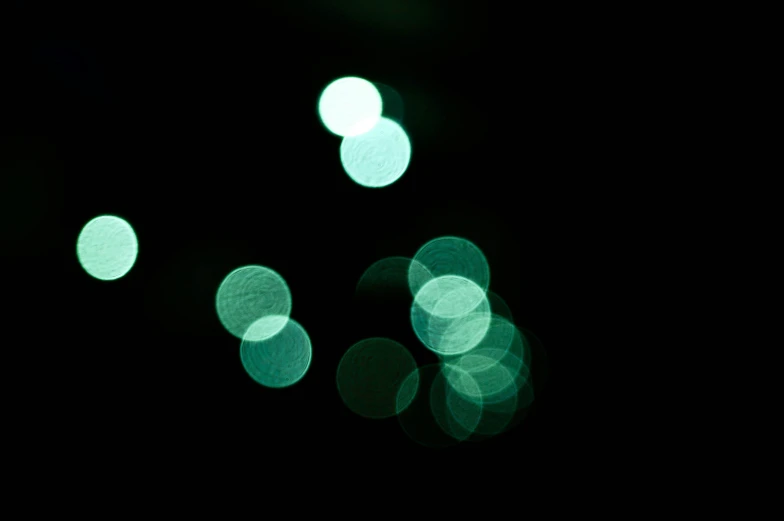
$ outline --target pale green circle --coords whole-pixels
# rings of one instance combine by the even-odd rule
[[[82,229],[77,240],[77,257],[82,267],[88,274],[97,279],[107,281],[119,279],[128,273],[135,263],[138,253],[138,243],[136,235],[132,227],[124,220],[118,217],[110,215],[102,215],[91,220]]]
[[[343,77],[332,82],[323,90],[318,103],[318,111],[322,122],[329,131],[341,137],[349,137],[364,134],[373,128],[378,122],[381,117],[383,106],[382,98],[377,88],[370,82],[364,79],[356,77]]]
[[[277,334],[264,340],[258,341],[243,339],[240,348],[240,355],[243,368],[252,379],[263,386],[274,388],[281,388],[290,386],[301,380],[309,369],[312,356],[312,348],[310,339],[307,333],[299,323],[285,315],[279,318],[285,325]]]
[[[263,266],[251,265],[239,268],[231,272],[222,282],[216,294],[216,308],[219,319],[226,330],[237,338],[245,338],[251,326],[260,319],[268,316],[287,317],[291,314],[292,300],[289,288],[285,281],[276,271]],[[248,340],[263,340],[275,335],[286,325],[282,318],[256,324],[247,336]]]
[[[469,279],[485,291],[489,289],[490,277],[490,271],[488,262],[483,252],[472,242],[463,238],[451,236],[444,236],[429,241],[418,250],[413,259],[417,261],[434,277],[438,277],[446,275],[455,275]],[[416,294],[424,283],[421,271],[417,273],[410,272],[409,279],[412,293]]]
[[[395,121],[382,117],[375,126],[363,134],[344,138],[341,144],[340,151],[341,162],[346,173],[359,185],[370,188],[378,188],[390,185],[399,179],[405,172],[409,165],[411,157],[411,146],[409,138],[404,129]]]

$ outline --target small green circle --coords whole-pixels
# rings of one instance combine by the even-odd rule
[[[469,279],[485,291],[489,290],[490,276],[490,271],[488,262],[483,252],[472,242],[464,238],[451,236],[444,236],[429,241],[418,250],[413,259],[423,266],[434,277],[453,275]],[[411,286],[412,293],[416,294],[426,281],[422,278],[421,273],[411,272],[409,282]]]
[[[246,337],[250,326],[262,318],[271,316],[286,317],[291,315],[292,300],[289,288],[285,281],[276,271],[263,266],[252,265],[239,268],[231,272],[222,282],[216,294],[216,310],[220,321],[226,330],[236,337],[242,339]],[[264,327],[255,326],[248,339],[253,340],[263,340],[277,334],[286,324],[281,318],[264,323]]]
[[[370,188],[378,188],[385,187],[394,183],[404,174],[409,165],[411,157],[411,144],[408,136],[404,129],[395,121],[382,117],[373,128],[362,134],[355,136],[345,137],[341,143],[340,156],[343,167],[348,176],[359,185]]]
[[[91,220],[83,228],[77,240],[77,257],[82,267],[88,274],[97,279],[107,281],[119,279],[128,273],[135,263],[138,253],[138,243],[136,235],[132,227],[123,219],[110,215],[102,215]]]
[[[289,317],[281,316],[281,321],[286,324],[277,334],[264,340],[258,341],[243,339],[240,348],[241,361],[244,369],[253,380],[266,387],[277,388],[289,387],[302,379],[310,367],[312,355],[312,348],[310,339],[307,333],[301,325]]]

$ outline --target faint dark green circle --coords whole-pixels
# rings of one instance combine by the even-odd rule
[[[514,323],[514,318],[511,310],[505,300],[493,291],[488,291],[487,294],[488,301],[490,302],[490,307],[493,314],[498,315],[506,319],[510,322]]]
[[[422,265],[412,259],[400,256],[393,256],[378,260],[365,270],[358,283],[355,291],[355,295],[377,294],[382,295],[392,293],[410,295],[409,277],[413,277],[417,282],[427,282],[432,277]]]
[[[346,351],[338,366],[337,373],[337,385],[339,393],[346,406],[355,413],[366,418],[379,419],[390,417],[398,414],[408,406],[416,391],[407,386],[401,400],[400,392],[404,382],[409,375],[416,370],[416,362],[408,350],[402,345],[388,338],[369,338],[356,343]],[[406,396],[410,397],[408,403],[404,402]]]
[[[372,82],[381,96],[383,108],[382,109],[382,116],[402,124],[404,117],[404,103],[402,98],[398,92],[388,85],[377,82]]]

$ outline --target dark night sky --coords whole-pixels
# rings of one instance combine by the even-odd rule
[[[601,67],[575,36],[577,14],[565,22],[562,13],[529,12],[517,24],[479,2],[370,12],[359,2],[345,2],[340,10],[323,3],[288,2],[286,7],[244,1],[233,7],[59,7],[57,12],[30,8],[21,15],[26,34],[17,41],[18,93],[3,161],[13,180],[3,195],[9,267],[52,279],[41,285],[57,295],[27,294],[25,305],[37,311],[32,325],[50,333],[32,357],[44,375],[28,385],[62,434],[54,444],[68,461],[77,453],[94,468],[180,466],[251,461],[247,466],[281,465],[287,454],[300,465],[392,468],[418,461],[471,461],[537,472],[568,458],[579,441],[570,415],[576,404],[568,382],[574,371],[575,334],[569,320],[586,301],[574,284],[589,273],[584,246],[600,234],[584,219],[586,191],[604,183],[601,167],[589,177],[581,165],[601,153],[587,144],[587,122],[601,110],[585,102]],[[535,361],[534,378],[540,387],[529,417],[514,430],[491,441],[439,452],[421,448],[406,437],[394,419],[373,422],[353,415],[341,402],[333,379],[342,352],[366,336],[392,336],[414,351],[423,351],[411,331],[378,313],[355,309],[351,293],[364,269],[384,256],[412,256],[423,242],[441,235],[460,235],[484,249],[492,271],[491,289],[507,300],[519,324],[540,337],[548,359]],[[262,264],[277,270],[291,286],[294,318],[310,333],[314,352],[311,370],[298,385],[278,392],[262,388],[245,376],[238,358],[238,342],[221,329],[212,305],[217,285],[230,270],[246,264]],[[396,185],[372,191],[353,184],[343,172],[338,158],[339,139],[323,129],[314,110],[320,90],[333,79],[353,74],[392,86],[402,95],[413,151],[410,169]],[[139,259],[128,276],[111,284],[94,281],[81,270],[74,254],[75,240],[84,223],[103,212],[123,216],[134,226],[140,241]],[[24,291],[23,276],[7,284]],[[41,326],[49,313],[58,327]],[[420,363],[435,361],[420,352]]]

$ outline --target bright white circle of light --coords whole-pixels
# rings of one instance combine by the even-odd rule
[[[107,281],[119,279],[128,273],[135,263],[138,253],[138,242],[135,232],[128,222],[118,217],[110,215],[102,215],[91,220],[83,228],[77,240],[77,257],[82,267],[88,274],[97,279]]]
[[[369,81],[356,77],[345,77],[336,80],[329,84],[323,91],[319,99],[318,108],[320,118],[325,127],[332,133],[342,137],[356,136],[367,132],[375,126],[381,117],[383,106],[382,98],[376,87]]]
[[[398,123],[390,119],[382,117],[373,128],[363,134],[344,138],[341,144],[340,151],[341,162],[346,173],[359,185],[370,188],[380,188],[390,185],[402,177],[409,165],[411,157],[411,145],[407,133]]]

